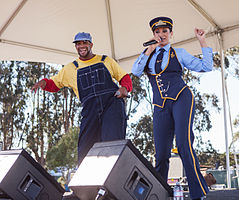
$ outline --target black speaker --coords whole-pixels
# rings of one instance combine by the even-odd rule
[[[58,182],[38,163],[23,149],[21,150],[14,150],[0,151],[0,199],[25,200],[61,200],[64,192],[64,190]]]
[[[95,143],[82,162],[71,180],[69,184],[70,188],[79,199],[84,200],[94,200],[101,196],[105,196],[104,199],[121,200],[165,200],[171,198],[173,195],[172,189],[155,170],[151,164],[145,159],[129,140],[118,140],[118,141]]]

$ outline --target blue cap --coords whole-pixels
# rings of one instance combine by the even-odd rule
[[[76,33],[73,43],[75,43],[79,41],[90,41],[92,44],[92,38],[90,34],[88,33],[83,32],[79,32],[77,35]]]
[[[149,22],[149,24],[153,32],[156,28],[161,27],[167,27],[171,30],[169,31],[172,31],[173,23],[172,19],[167,17],[157,17],[153,19]]]

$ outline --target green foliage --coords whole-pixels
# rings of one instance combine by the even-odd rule
[[[209,140],[208,142],[208,146],[207,144],[206,149],[200,151],[196,151],[197,153],[198,159],[201,165],[204,165],[211,166],[211,168],[215,168],[216,167],[216,163],[220,161],[221,163],[220,159],[221,160],[220,154],[218,153],[217,152],[212,146]]]
[[[25,111],[27,104],[25,100],[28,96],[25,92],[26,90],[24,86],[25,80],[27,77],[27,73],[24,69],[23,65],[19,62],[15,62],[11,61],[12,62],[0,62],[0,91],[1,95],[0,100],[0,137],[3,141],[3,146],[5,150],[11,148],[13,143],[16,138],[20,136],[21,131],[23,131],[25,122],[27,118]]]
[[[60,93],[50,93],[43,91],[39,89],[36,94],[30,93],[31,99],[27,99],[30,100],[31,104],[30,120],[26,122],[30,128],[24,132],[22,140],[25,140],[27,146],[34,154],[36,160],[44,166],[45,164],[45,152],[58,141],[62,134],[62,126],[64,125],[64,121],[62,117],[63,114],[62,107],[64,100]],[[36,82],[45,77],[53,76],[57,72],[52,67],[46,64],[42,63],[38,63],[28,62],[24,69],[29,73],[29,77],[26,82],[26,87],[30,89]]]
[[[0,103],[0,140],[2,137],[4,149],[18,148],[20,144],[29,151],[33,153],[35,158],[40,164],[45,165],[45,152],[57,143],[63,134],[67,131],[69,127],[74,125],[78,126],[80,122],[80,117],[81,105],[71,90],[64,88],[59,93],[51,93],[43,91],[39,89],[35,94],[31,93],[31,88],[35,83],[43,78],[48,78],[54,75],[58,70],[51,66],[44,63],[24,62],[10,62],[0,62],[0,88],[1,92]]]
[[[239,141],[239,132],[238,131],[234,133],[233,132],[233,136],[232,141],[229,148],[231,148],[229,149],[233,148],[233,146],[237,146]],[[234,127],[237,128],[239,127],[239,115],[237,115],[233,122]]]
[[[146,97],[147,99],[147,92],[145,88],[142,83],[141,79],[137,77],[130,74],[131,80],[132,78],[133,89],[130,96],[131,96],[130,99],[126,99],[128,107],[128,116],[130,116],[132,117],[137,111],[138,106],[140,106],[140,104]]]
[[[148,160],[152,161],[155,159],[153,158],[154,152],[154,148],[153,129],[153,125],[152,116],[150,115],[143,115],[136,123],[132,123],[130,127],[131,131],[129,131],[128,137],[131,139],[134,144],[140,151]]]
[[[239,116],[238,114],[236,118],[235,118],[233,123],[235,127],[239,127]]]
[[[235,46],[235,47],[230,48],[226,51],[224,52],[225,56],[224,62],[225,64],[226,73],[227,73],[238,79],[239,79],[239,46]],[[214,65],[215,69],[220,70],[221,70],[221,62],[220,55],[217,53],[215,53],[214,56],[213,61],[214,59]]]
[[[198,154],[197,155],[201,166],[202,165],[206,165],[211,167],[212,168],[216,168],[216,164],[217,165],[223,166],[223,167],[225,170],[227,165],[226,162],[226,155],[224,152],[223,154],[219,153],[214,150],[213,151],[207,150],[203,150],[205,151],[198,152]],[[230,166],[235,166],[235,161],[233,156],[235,155],[231,154],[230,155]]]
[[[55,170],[58,168],[67,168],[68,170],[76,167],[77,165],[77,157],[78,159],[77,152],[77,146],[78,140],[79,128],[70,128],[67,133],[63,135],[57,144],[47,151],[47,155],[46,159],[47,167],[50,169]]]

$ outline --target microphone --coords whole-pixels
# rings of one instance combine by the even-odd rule
[[[115,96],[119,96],[120,95],[120,91],[116,91]],[[128,98],[130,98],[130,95],[125,96]]]
[[[157,41],[153,39],[154,40],[151,40],[147,42],[143,43],[144,48],[145,47],[153,44],[159,43]],[[160,38],[160,42],[164,41],[163,40],[163,38],[162,37],[158,37]]]
[[[151,40],[149,41],[148,41],[144,43],[143,44],[144,47],[154,44],[158,43],[157,42],[156,40]]]

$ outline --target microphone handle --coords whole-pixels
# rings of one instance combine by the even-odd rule
[[[152,40],[148,41],[144,43],[143,44],[144,47],[157,43],[157,41],[155,40]]]
[[[116,91],[115,96],[119,96],[120,94],[120,92],[118,91]],[[128,98],[130,98],[130,95],[125,96]]]

